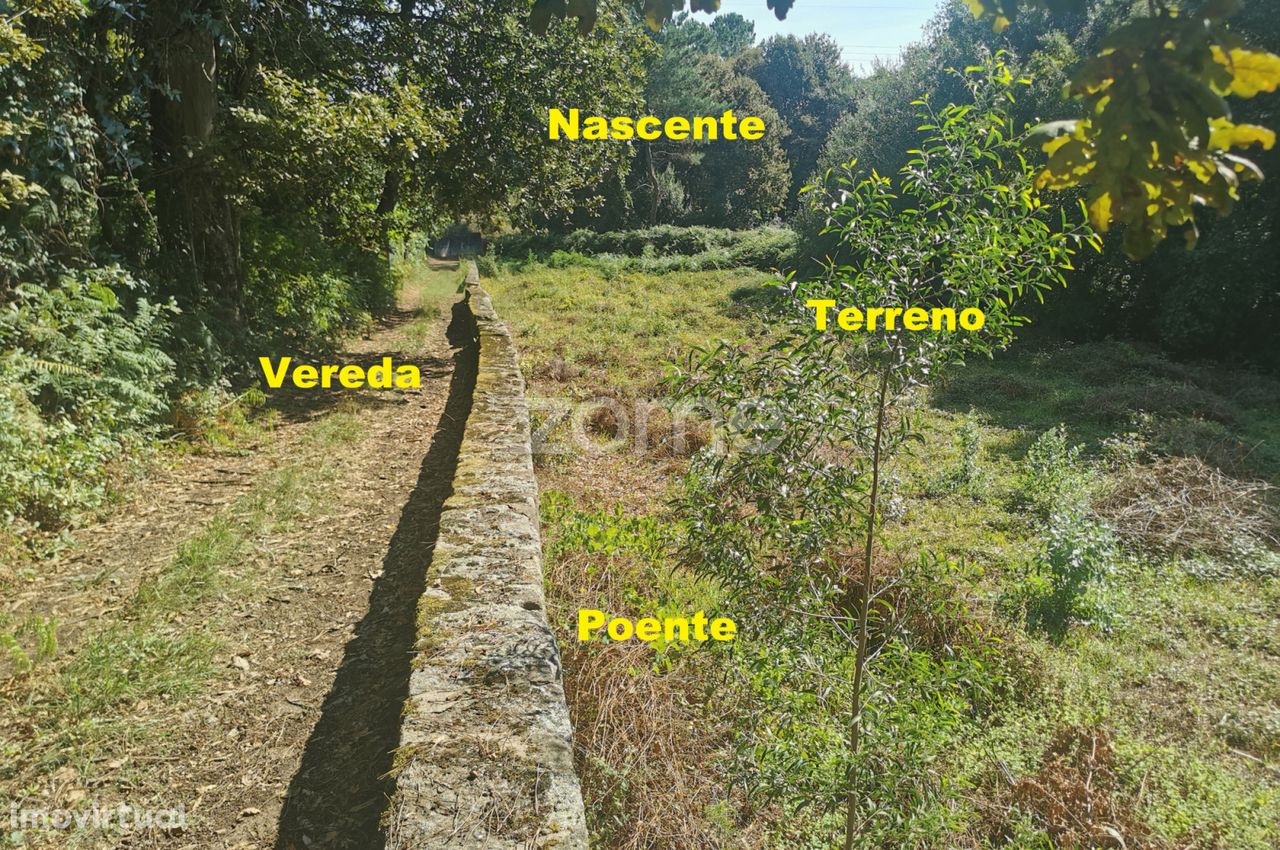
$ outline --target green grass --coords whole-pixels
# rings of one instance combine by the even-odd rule
[[[210,602],[221,595],[252,596],[265,591],[250,558],[269,534],[288,530],[294,520],[330,506],[337,471],[322,460],[324,452],[362,438],[364,430],[353,413],[338,411],[311,426],[301,442],[304,448],[295,460],[272,471],[180,545],[164,568],[143,580],[121,609],[96,620],[93,628],[60,654],[39,652],[38,632],[27,623],[17,627],[0,621],[0,634],[34,662],[19,681],[22,697],[0,706],[0,789],[18,792],[64,765],[72,765],[86,781],[114,752],[162,737],[168,710],[217,681],[217,657],[224,651],[222,626]]]
[[[403,263],[397,270],[403,281],[401,302],[403,306],[412,311],[412,319],[401,327],[399,334],[407,343],[410,350],[420,350],[425,347],[428,339],[438,331],[435,321],[440,318],[448,318],[452,303],[460,298],[459,289],[465,277],[465,269],[434,268],[418,263]]]
[[[1280,603],[1280,579],[1203,580],[1177,558],[1130,550],[1118,559],[1104,591],[1115,616],[1109,629],[1076,627],[1060,642],[1029,635],[1047,678],[1034,709],[1014,711],[955,757],[958,764],[986,764],[992,747],[1018,772],[1034,769],[1053,728],[1072,723],[1100,724],[1114,731],[1125,794],[1155,835],[1176,846],[1266,849],[1280,839]],[[1227,445],[1247,445],[1236,474],[1276,481],[1275,422],[1280,416],[1280,396],[1266,390],[1277,385],[1265,377],[1215,367],[1178,365],[1120,343],[1042,350],[1024,349],[968,366],[934,397],[935,406],[924,414],[925,447],[899,469],[906,506],[902,521],[888,529],[891,546],[930,548],[975,561],[988,571],[987,589],[993,599],[1015,582],[1017,571],[1039,544],[1041,523],[1019,507],[1020,467],[1027,447],[1040,432],[1059,423],[1094,456],[1106,441],[1133,431],[1136,411],[1145,411],[1140,424],[1159,450],[1197,455],[1212,463]],[[958,465],[958,434],[969,409],[981,425],[980,491],[938,495],[928,486],[938,472]],[[1200,423],[1207,439],[1176,442],[1166,439],[1188,423]],[[1177,375],[1177,392],[1169,393],[1169,375]],[[1100,464],[1091,465],[1095,476],[1106,475]]]
[[[534,379],[535,392],[584,398],[596,395],[630,398],[661,398],[664,362],[721,338],[743,336],[752,323],[751,299],[768,295],[769,274],[750,270],[691,272],[661,274],[627,273],[607,281],[590,267],[545,268],[535,266],[520,272],[502,271],[481,281],[494,297],[499,314],[515,329],[523,370]],[[719,598],[714,588],[669,565],[663,545],[673,537],[662,499],[649,500],[638,515],[624,516],[619,507],[591,504],[588,493],[554,491],[544,494],[543,518],[552,535],[548,550],[553,558],[567,551],[604,561],[626,555],[613,568],[619,580],[612,589],[614,612],[660,616],[715,608]],[[575,612],[578,595],[566,592],[561,620]],[[565,464],[569,468],[592,461],[579,457]],[[644,462],[639,456],[624,456],[623,463]]]
[[[1070,442],[1084,444],[1082,487],[1105,482],[1105,445],[1138,431],[1161,454],[1194,455],[1241,478],[1280,481],[1280,381],[1223,366],[1179,364],[1129,344],[1109,342],[1074,346],[1021,346],[994,359],[972,362],[932,392],[922,413],[923,447],[891,469],[886,546],[909,555],[926,549],[974,563],[984,571],[975,604],[1012,631],[1008,650],[1017,660],[1008,696],[995,714],[979,719],[947,756],[966,835],[938,835],[939,846],[1048,847],[1044,824],[1032,813],[1010,809],[996,836],[973,800],[997,799],[1008,778],[1035,775],[1056,732],[1072,725],[1105,727],[1114,738],[1117,797],[1164,845],[1209,850],[1271,850],[1280,840],[1280,579],[1263,576],[1217,580],[1202,578],[1183,560],[1140,551],[1120,551],[1099,594],[1110,613],[1106,625],[1076,625],[1058,637],[1030,631],[1000,607],[1044,542],[1045,522],[1025,484],[1025,452],[1042,432],[1063,423]],[[660,394],[661,363],[718,337],[739,338],[753,331],[752,303],[765,276],[751,271],[605,275],[587,266],[502,272],[486,281],[501,315],[516,329],[525,370],[540,394],[640,396]],[[714,593],[677,576],[675,588],[594,540],[616,532],[625,541],[646,515],[665,523],[662,485],[645,499],[590,483],[618,468],[584,455],[552,479],[570,495],[553,494],[544,509],[552,580],[582,585],[549,589],[552,598],[575,604],[587,600],[600,575],[616,569],[617,580],[603,603],[639,608],[714,599]],[[678,471],[631,452],[619,462],[669,484]],[[602,496],[628,505],[627,516],[598,508]],[[617,828],[616,801],[595,802],[607,808]]]
[[[1013,455],[1025,450],[1025,440],[1059,423],[1066,423],[1073,439],[1096,451],[1105,439],[1131,430],[1139,412],[1149,415],[1159,446],[1175,454],[1202,454],[1217,465],[1274,482],[1280,481],[1280,379],[1212,364],[1179,364],[1126,342],[1104,342],[1080,345],[1022,346],[993,360],[974,360],[953,375],[948,385],[934,394],[936,407],[958,413],[974,408],[993,424],[1024,438],[1007,444]]]
[[[594,843],[604,847],[631,836],[637,846],[718,846],[724,840],[727,805],[724,791],[707,768],[720,734],[702,720],[700,684],[715,674],[710,654],[695,646],[578,644],[572,629],[578,607],[592,607],[631,618],[719,611],[721,595],[716,588],[672,564],[669,552],[675,533],[663,495],[671,459],[628,448],[620,453],[600,454],[580,450],[558,463],[541,462],[549,619],[559,636],[567,667],[566,688],[592,695],[572,700],[578,731],[576,746]],[[664,361],[719,338],[743,335],[751,321],[750,299],[769,277],[757,272],[620,273],[605,279],[596,268],[574,265],[561,269],[533,268],[483,279],[501,317],[512,326],[532,395],[587,399],[598,396],[637,400],[660,399]],[[639,474],[655,485],[653,492],[634,492],[624,479]],[[637,757],[639,743],[655,752],[680,753],[687,759]],[[679,824],[652,815],[676,805],[681,810]]]
[[[764,273],[744,270],[661,274],[623,273],[608,281],[594,269],[575,266],[562,269],[537,268],[521,273],[502,272],[482,282],[495,299],[500,314],[515,327],[525,373],[539,378],[548,374],[556,360],[564,362],[558,373],[571,375],[574,391],[605,390],[631,397],[657,394],[664,363],[721,337],[735,338],[748,332],[751,310],[743,302],[771,278]]]

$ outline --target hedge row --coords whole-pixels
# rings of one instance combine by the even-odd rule
[[[491,244],[491,249],[500,259],[521,259],[529,256],[546,257],[558,251],[587,256],[608,255],[635,257],[705,257],[715,265],[752,267],[767,270],[791,267],[798,242],[796,232],[784,227],[768,227],[742,231],[696,226],[687,227],[658,226],[639,230],[598,232],[582,229],[566,234],[534,233],[515,233],[497,237]]]

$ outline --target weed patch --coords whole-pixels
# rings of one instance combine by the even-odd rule
[[[1152,846],[1149,829],[1123,800],[1115,768],[1115,757],[1111,734],[1103,728],[1068,727],[1060,730],[1046,751],[1042,765],[1036,774],[1019,779],[1008,792],[1009,804],[1032,818],[1053,840],[1056,847],[1105,847]]]
[[[1278,545],[1280,520],[1265,501],[1270,487],[1265,483],[1236,480],[1196,458],[1166,457],[1146,464],[1127,464],[1108,477],[1104,491],[1093,507],[1114,526],[1121,539],[1135,550],[1168,555],[1207,555],[1233,562],[1261,557],[1264,549]]]
[[[1189,457],[1236,456],[1230,473],[1265,480],[1280,470],[1270,449],[1280,413],[1264,379],[1169,361],[1131,346],[1102,343],[1058,349],[1028,347],[968,364],[917,413],[924,448],[888,471],[884,546],[874,553],[880,615],[871,636],[881,650],[873,676],[900,701],[881,719],[866,764],[877,800],[903,817],[885,835],[886,846],[1047,848],[1086,835],[1099,847],[1118,846],[1104,825],[1117,829],[1129,847],[1270,850],[1280,832],[1280,786],[1267,764],[1275,764],[1276,620],[1280,583],[1268,573],[1223,564],[1222,558],[1163,552],[1125,536],[1124,523],[1102,506],[1129,468]],[[666,513],[670,482],[688,463],[656,440],[647,452],[577,453],[540,460],[550,615],[561,645],[593,840],[602,847],[715,846],[807,848],[833,827],[810,807],[791,809],[761,789],[815,787],[830,779],[846,730],[837,718],[849,684],[838,675],[824,679],[826,691],[779,678],[778,663],[747,664],[753,633],[748,624],[731,653],[603,642],[578,645],[571,627],[579,606],[632,616],[716,605],[743,625],[751,619],[723,608],[723,593],[675,565],[682,535]],[[534,392],[574,399],[658,394],[661,360],[712,337],[745,338],[763,327],[746,292],[771,292],[748,273],[621,274],[611,281],[591,267],[570,262],[563,269],[505,267],[486,283],[516,331]],[[1172,410],[1128,417],[1092,405],[1101,389],[1163,380],[1223,399],[1231,415],[1220,420]],[[751,758],[734,758],[736,731],[722,720],[728,705],[748,705],[767,746]],[[831,649],[807,633],[783,642],[795,655]],[[934,550],[951,567],[931,572],[904,555]],[[600,412],[593,439],[604,441],[626,423]],[[821,694],[793,711],[771,711],[808,690]],[[667,427],[657,411],[650,427]]]
[[[668,565],[675,530],[659,516],[628,516],[619,508],[594,511],[578,510],[568,496],[553,492],[543,496],[542,518],[549,532],[546,549],[550,618],[557,631],[566,667],[565,685],[573,722],[579,771],[592,835],[601,846],[634,850],[656,846],[718,846],[732,835],[722,824],[739,805],[728,796],[726,778],[715,766],[727,734],[709,701],[717,674],[712,653],[688,645],[632,641],[578,643],[573,627],[578,608],[588,607],[637,616],[683,616],[694,610],[716,610],[717,590]],[[678,795],[681,818],[670,818],[674,790]]]

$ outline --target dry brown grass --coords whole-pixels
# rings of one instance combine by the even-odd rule
[[[1054,847],[1066,850],[1116,848],[1120,850],[1179,850],[1154,836],[1151,829],[1135,812],[1132,796],[1125,791],[1117,775],[1112,732],[1099,726],[1068,726],[1060,729],[1046,748],[1039,771],[1013,781],[979,807],[984,816],[986,839],[982,844],[1006,842],[1011,836],[1012,825],[1019,814],[1028,816],[1051,837]]]
[[[608,846],[622,850],[656,847],[693,848],[722,846],[723,835],[704,815],[722,796],[720,777],[713,768],[716,735],[708,735],[698,694],[699,684],[691,663],[661,676],[652,670],[652,651],[637,642],[607,644],[598,648],[578,649],[576,643],[566,658],[574,727],[584,793],[595,816],[596,834],[608,839]]]
[[[1099,727],[1067,727],[1060,730],[1047,749],[1042,767],[1035,775],[1021,778],[1010,789],[1008,799],[1016,807],[1033,815],[1060,848],[1123,848],[1127,850],[1168,847],[1152,838],[1149,829],[1122,800],[1114,767],[1115,757],[1110,732]]]
[[[646,416],[645,450],[649,457],[663,459],[687,459],[711,443],[713,436],[712,425],[707,421],[685,415],[673,417],[670,411],[659,403],[649,403],[645,412]]]
[[[715,719],[713,708],[707,704],[713,672],[710,655],[685,650],[669,669],[655,670],[655,650],[640,641],[579,643],[569,627],[579,607],[603,608],[616,613],[626,612],[624,575],[640,566],[616,555],[603,565],[576,553],[551,560],[546,583],[552,595],[553,622],[563,626],[558,636],[563,653],[565,688],[574,730],[575,756],[595,846],[618,850],[764,847],[765,820],[746,813],[739,799],[725,799],[727,781],[715,765],[730,731]],[[725,831],[724,817],[732,817],[732,832]]]
[[[1262,482],[1237,480],[1193,457],[1168,457],[1149,464],[1133,464],[1120,469],[1109,478],[1107,490],[1095,504],[1095,510],[1113,525],[1122,540],[1136,549],[1167,554],[1204,554],[1231,558],[1250,545],[1274,547],[1280,539],[1280,520],[1266,502],[1269,485]]]

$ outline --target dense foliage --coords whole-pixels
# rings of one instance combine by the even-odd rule
[[[389,246],[395,238],[459,214],[520,216],[561,207],[619,162],[615,148],[550,144],[541,130],[547,107],[570,100],[596,112],[626,112],[634,106],[647,50],[640,25],[619,4],[603,10],[589,39],[560,29],[538,38],[522,27],[526,3],[326,2],[90,2],[23,0],[0,7],[0,464],[0,512],[55,526],[74,508],[100,499],[104,464],[136,440],[220,406],[218,396],[266,352],[323,349],[395,301]]]
[[[911,101],[924,91],[937,103],[964,102],[967,93],[947,70],[964,68],[999,50],[1008,51],[1011,67],[1034,82],[1019,102],[1017,119],[1042,125],[1027,145],[1026,156],[1040,166],[1040,185],[1086,199],[1094,226],[1108,234],[1104,256],[1086,259],[1081,281],[1035,315],[1040,324],[1075,338],[1132,337],[1151,341],[1181,356],[1243,359],[1273,370],[1280,365],[1269,331],[1280,318],[1280,291],[1276,276],[1259,272],[1276,262],[1280,182],[1252,179],[1280,166],[1280,151],[1272,148],[1280,67],[1267,51],[1280,51],[1280,30],[1263,2],[1195,4],[1196,14],[1162,3],[1098,0],[1013,4],[956,0],[939,11],[920,42],[905,49],[899,62],[877,66],[867,77],[854,77],[828,36],[774,37],[757,45],[751,23],[732,13],[704,22],[679,13],[656,34],[643,92],[646,114],[716,114],[731,103],[720,92],[734,80],[752,105],[765,101],[780,147],[758,146],[754,153],[726,148],[725,143],[658,142],[633,145],[624,174],[580,195],[573,214],[542,216],[541,223],[553,233],[583,227],[601,231],[672,223],[740,227],[780,216],[801,233],[801,272],[811,273],[834,245],[799,199],[798,186],[849,158],[891,174],[904,163],[921,138]],[[1131,123],[1142,128],[1142,142],[1114,130]],[[650,10],[660,19],[683,5],[656,3]],[[1172,155],[1147,158],[1133,154],[1136,147]]]
[[[1280,280],[1268,271],[1277,262],[1280,181],[1270,179],[1241,188],[1231,216],[1198,216],[1200,238],[1192,251],[1179,239],[1167,239],[1143,262],[1134,262],[1124,254],[1123,233],[1115,232],[1102,256],[1083,258],[1082,272],[1067,291],[1053,295],[1044,308],[1032,313],[1038,325],[1079,340],[1120,336],[1151,341],[1180,356],[1243,359],[1274,370],[1280,365],[1270,329],[1280,318]],[[1034,121],[1077,114],[1079,108],[1061,100],[1070,69],[1101,49],[1109,33],[1146,10],[1125,2],[1095,2],[1066,19],[1028,10],[1000,33],[956,7],[936,18],[922,42],[905,50],[900,64],[884,67],[859,82],[856,108],[842,117],[830,137],[819,164],[827,168],[851,157],[887,172],[901,166],[918,137],[915,119],[907,103],[915,91],[929,91],[940,102],[964,97],[945,68],[966,66],[985,50],[1011,49],[1021,72],[1031,75],[1034,85],[1019,107],[1019,120]],[[1247,3],[1232,22],[1249,42],[1270,50],[1280,49],[1280,28],[1264,3]],[[1237,122],[1274,126],[1280,96],[1272,92],[1233,103]],[[799,226],[811,236],[804,254],[821,256],[827,246],[816,237],[817,223]],[[1280,168],[1277,150],[1259,151],[1255,162],[1268,174]]]
[[[1240,0],[1208,0],[1191,7],[1152,0],[1148,16],[1124,23],[1111,31],[1093,56],[1071,74],[1069,94],[1084,100],[1089,108],[1085,117],[1046,124],[1040,129],[1051,141],[1044,147],[1054,155],[1040,177],[1042,184],[1060,188],[1089,185],[1091,220],[1102,231],[1114,220],[1128,224],[1123,244],[1130,256],[1146,257],[1165,236],[1170,225],[1182,225],[1189,245],[1196,240],[1195,212],[1199,206],[1229,212],[1241,181],[1261,176],[1256,164],[1231,149],[1275,145],[1275,131],[1260,125],[1234,122],[1224,94],[1248,97],[1280,88],[1280,55],[1252,48],[1225,24],[1240,10]],[[1087,11],[1092,0],[964,0],[964,6],[998,33],[1007,30],[1023,5],[1063,19]],[[590,32],[598,14],[595,0],[565,4],[560,0],[537,0],[530,22],[544,32],[551,16],[576,17],[583,32]],[[684,0],[644,0],[645,21],[655,30],[685,8]],[[782,20],[794,0],[768,0],[768,5]],[[690,0],[691,11],[719,9],[719,0]]]
[[[681,257],[698,258],[709,268],[749,267],[768,271],[792,267],[798,238],[794,231],[781,227],[765,227],[742,231],[695,226],[681,227],[664,225],[646,229],[598,232],[581,228],[566,234],[542,233],[512,233],[495,238],[491,246],[491,253],[501,260],[521,260],[527,257],[545,258],[558,252],[591,256],[603,262],[612,257],[656,259]]]
[[[792,170],[785,148],[790,131],[749,67],[757,55],[752,24],[739,16],[726,14],[709,25],[686,19],[652,36],[654,50],[646,70],[642,113],[660,116],[719,116],[728,109],[740,118],[749,115],[761,117],[768,128],[764,140],[744,144],[742,140],[676,141],[665,138],[651,141],[617,142],[606,144],[628,160],[627,167],[600,192],[593,190],[579,196],[580,209],[570,216],[545,216],[546,223],[556,228],[567,223],[588,224],[598,229],[649,227],[659,224],[690,224],[742,228],[768,222],[782,211]]]

